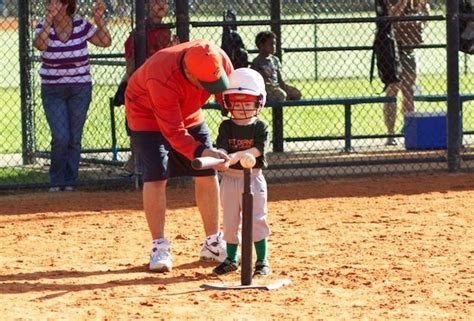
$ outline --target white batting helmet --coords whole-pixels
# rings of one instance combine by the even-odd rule
[[[266,93],[264,80],[260,73],[250,68],[240,68],[233,71],[229,76],[229,87],[223,92],[224,106],[227,110],[231,111],[232,107],[229,99],[232,98],[245,101],[250,101],[249,98],[256,102],[256,113],[260,112],[266,101]],[[243,99],[238,99],[240,97]]]

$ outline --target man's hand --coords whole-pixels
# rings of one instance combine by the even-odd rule
[[[200,156],[205,157],[207,156],[226,160],[224,161],[226,162],[217,165],[213,167],[215,170],[224,171],[228,169],[230,161],[229,157],[224,151],[212,148],[210,149],[205,149]]]

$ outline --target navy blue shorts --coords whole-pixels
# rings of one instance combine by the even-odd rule
[[[140,156],[143,175],[142,177],[144,182],[165,180],[171,177],[190,176],[211,176],[216,175],[216,171],[212,169],[204,170],[194,170],[191,166],[191,161],[171,147],[169,143],[164,136],[160,132],[148,131],[131,131],[132,142]],[[209,129],[206,123],[201,124],[187,129],[190,135],[202,143],[208,148],[212,148],[212,144],[209,133]]]

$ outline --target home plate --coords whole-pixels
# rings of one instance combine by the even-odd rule
[[[291,280],[287,279],[279,279],[267,284],[252,284],[248,285],[236,284],[226,284],[222,283],[218,284],[205,284],[201,285],[201,288],[212,290],[238,290],[251,289],[272,290],[277,289],[283,286],[291,284]]]

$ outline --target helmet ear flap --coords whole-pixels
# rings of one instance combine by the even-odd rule
[[[224,106],[223,106],[226,111],[229,112],[233,109],[232,103],[230,99],[229,95],[224,94],[223,97],[223,102]]]

